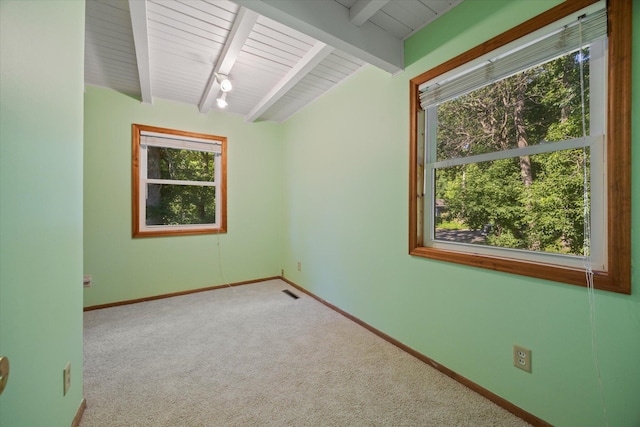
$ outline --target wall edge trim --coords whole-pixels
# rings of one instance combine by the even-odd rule
[[[363,321],[360,319],[344,311],[288,279],[284,277],[280,277],[284,282],[315,299],[329,308],[335,311],[380,337],[421,361],[427,364],[463,385],[489,400],[516,416],[537,427],[553,427],[551,424],[515,405],[507,400],[441,364]]]
[[[81,401],[77,411],[72,421],[71,426],[72,427],[79,427],[81,420],[87,405],[86,403],[86,399],[83,398]]]
[[[280,279],[280,276],[270,276],[272,277],[261,278],[225,284],[176,292],[145,297],[134,299],[119,301],[97,305],[90,306],[82,308],[84,312],[124,305],[134,304],[142,302],[168,298],[201,292],[224,288],[244,285],[276,279]]]

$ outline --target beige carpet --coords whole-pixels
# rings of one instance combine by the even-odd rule
[[[87,312],[84,317],[85,351],[84,385],[87,405],[81,427],[154,426],[433,426],[528,426],[525,422],[280,280],[266,282]],[[301,298],[295,300],[283,292],[286,288]]]

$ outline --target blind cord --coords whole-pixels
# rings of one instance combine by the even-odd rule
[[[582,38],[582,23],[585,15],[578,17],[579,47],[579,68],[582,122],[582,135],[585,141],[583,148],[583,185],[584,235],[583,246],[585,274],[589,307],[592,351],[594,356],[594,364],[599,387],[605,425],[609,427],[607,408],[601,374],[598,354],[596,313],[595,308],[595,293],[593,277],[591,250],[590,196],[589,191],[589,179],[587,163],[587,152],[586,139],[587,135],[586,124],[585,92],[584,83],[584,48]]]
[[[218,265],[219,269],[220,277],[222,281],[222,285],[226,285],[227,287],[231,288],[231,284],[226,282],[224,275],[222,261],[222,257],[221,255],[222,251],[220,243],[220,234],[218,231],[217,235],[217,239],[216,241],[218,252]]]

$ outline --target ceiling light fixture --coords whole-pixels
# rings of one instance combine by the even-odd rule
[[[228,92],[232,90],[232,84],[228,77],[226,75],[216,74],[216,79],[217,79],[220,86],[221,91],[224,92]]]
[[[217,102],[218,107],[222,109],[226,108],[228,104],[226,100],[227,94],[227,92],[223,92],[221,96],[216,100]]]

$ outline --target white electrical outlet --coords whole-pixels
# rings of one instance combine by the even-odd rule
[[[301,263],[299,260],[297,263],[297,271],[301,271]]]
[[[515,366],[527,372],[531,372],[531,350],[520,346],[514,345],[513,348],[513,362]]]

